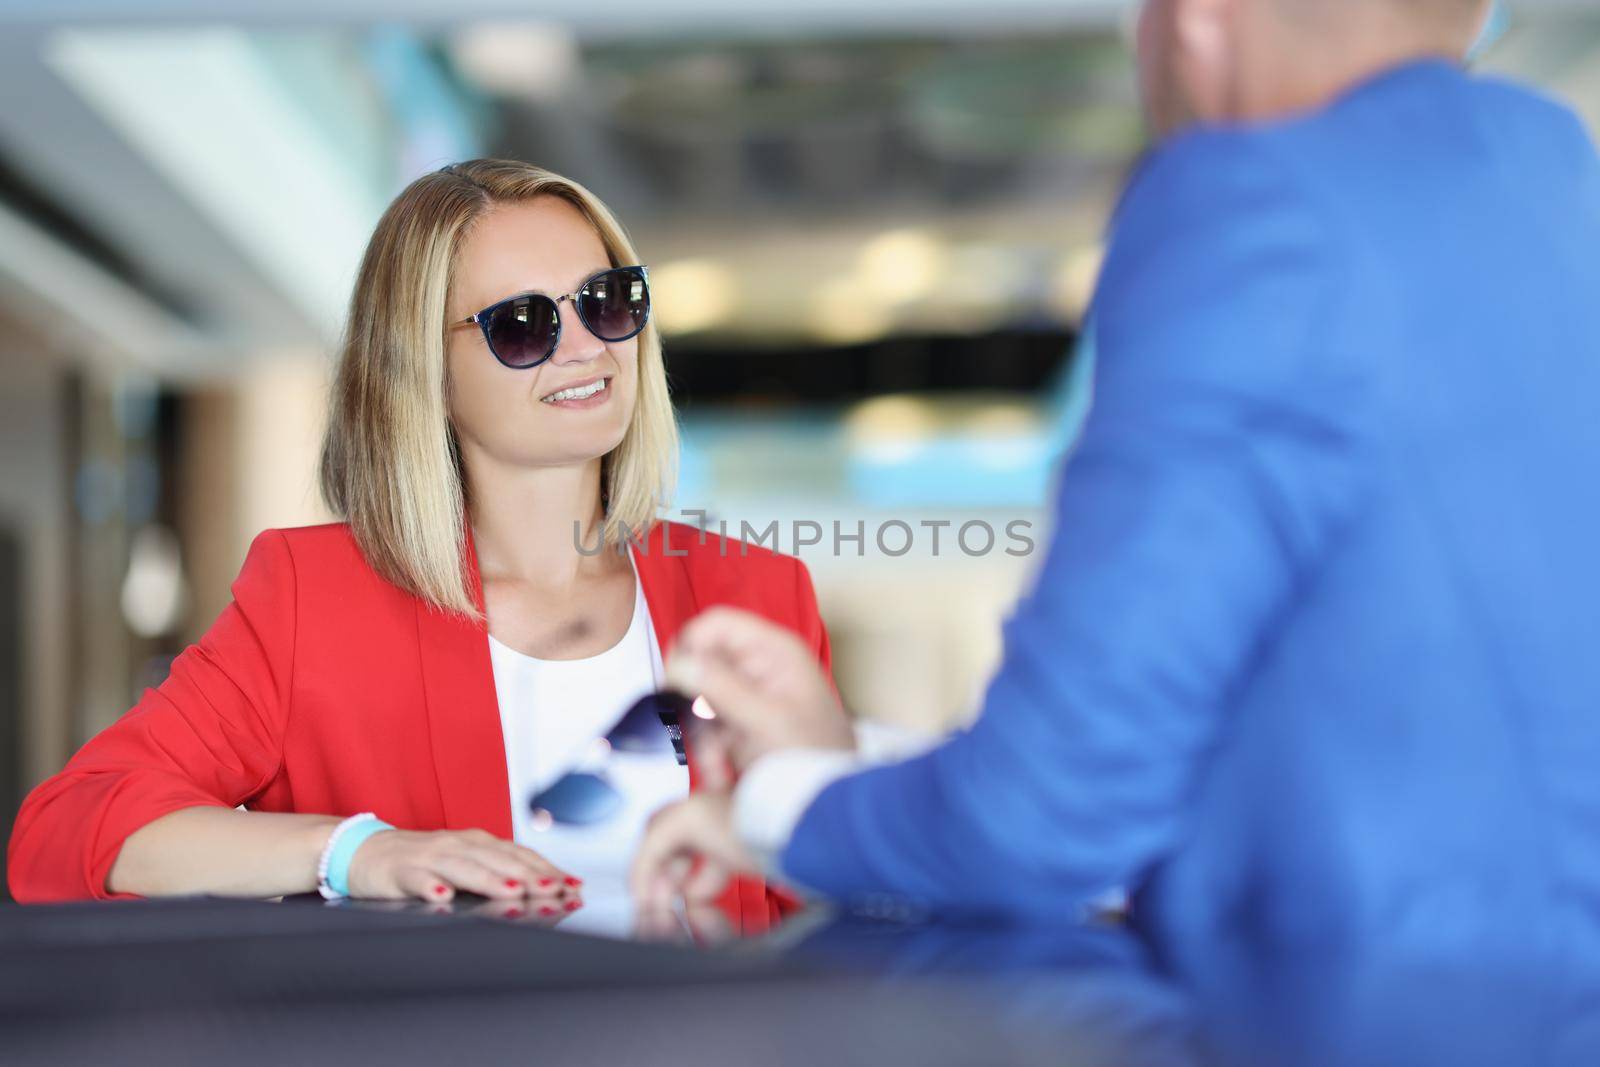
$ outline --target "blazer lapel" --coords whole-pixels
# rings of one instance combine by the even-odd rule
[[[636,568],[650,612],[659,647],[665,658],[678,631],[700,610],[689,577],[683,545],[675,544],[667,537],[668,524],[658,522],[652,527],[644,545],[632,544]]]
[[[682,628],[700,609],[690,579],[686,556],[687,545],[674,542],[670,535],[671,523],[657,522],[652,527],[643,545],[632,545],[636,567],[663,659],[668,657],[673,642]],[[692,749],[692,731],[684,723],[684,742],[687,755],[691,790],[698,789],[698,775]],[[684,528],[678,527],[679,537],[685,534]]]
[[[415,606],[429,731],[446,829],[481,828],[508,840],[512,836],[511,801],[503,734],[485,624],[432,607],[419,599]],[[469,587],[480,613],[485,607],[470,525],[465,532]]]
[[[511,800],[503,733],[485,625],[429,606],[419,599],[415,606],[425,702],[445,829],[481,828],[507,839],[512,836]],[[654,524],[644,544],[631,547],[658,644],[665,657],[682,626],[698,612],[682,545],[670,542],[667,523]],[[469,589],[480,612],[485,607],[470,524],[465,529]],[[693,758],[689,763],[691,788],[698,787]]]

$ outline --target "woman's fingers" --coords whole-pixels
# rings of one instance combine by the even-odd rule
[[[443,853],[432,857],[429,868],[454,889],[496,899],[515,898],[523,896],[525,891],[519,887],[508,887],[506,878],[470,856],[456,853]]]
[[[550,862],[537,852],[513,842],[501,841],[496,844],[520,862],[528,867],[536,885],[543,886],[546,878],[551,879],[555,887],[565,895],[571,896],[581,892],[582,880]]]
[[[511,840],[501,838],[480,829],[473,829],[456,833],[452,831],[449,835],[471,845],[494,849],[506,854],[517,857],[543,874],[565,877],[566,873],[536,851]]]
[[[425,900],[436,903],[447,903],[454,898],[454,888],[437,873],[422,866],[407,866],[399,869],[396,874],[396,886],[401,896]]]
[[[557,898],[574,894],[578,886],[569,884],[569,877],[530,850],[489,845],[476,847],[467,855],[500,877],[506,893],[497,895]]]
[[[475,844],[444,853],[434,863],[434,868],[457,888],[495,899],[527,898],[563,909],[579,900],[582,882],[562,873],[537,855],[526,850],[515,852],[491,845]]]
[[[572,898],[551,903],[539,903],[529,905],[533,910],[533,919],[543,925],[553,927],[583,907],[582,899]]]
[[[473,916],[493,918],[546,927],[554,927],[582,907],[581,902],[573,901],[564,902],[539,901],[522,898],[505,900],[487,900],[470,908],[466,913]]]
[[[439,903],[453,900],[457,891],[471,892],[494,900],[526,899],[547,902],[562,911],[579,899],[582,883],[534,851],[479,830],[422,832],[384,831],[365,842],[352,861],[349,878],[353,895],[370,899],[415,898]]]
[[[531,902],[524,898],[513,898],[498,900],[486,900],[467,909],[465,914],[477,917],[495,918],[513,921],[527,917],[530,913]]]

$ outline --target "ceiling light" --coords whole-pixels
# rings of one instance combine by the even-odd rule
[[[706,257],[671,262],[651,270],[650,283],[652,302],[661,331],[668,334],[686,334],[712,329],[725,323],[737,308],[737,294],[732,272],[721,262]]]
[[[579,76],[581,59],[575,38],[568,28],[550,23],[518,21],[508,22],[495,21],[475,23],[457,32],[451,39],[450,52],[455,64],[475,85],[489,93],[538,100],[553,100],[562,97]]]

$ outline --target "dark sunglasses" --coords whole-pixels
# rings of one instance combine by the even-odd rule
[[[511,369],[527,369],[541,364],[555,353],[561,338],[560,302],[571,300],[584,326],[596,337],[610,344],[627,340],[642,332],[648,321],[650,309],[647,268],[641,265],[611,268],[600,271],[583,282],[575,292],[554,297],[541,293],[522,293],[490,305],[468,318],[449,324],[452,329],[475,324],[480,327],[490,351],[501,364]]]
[[[529,804],[537,824],[578,826],[600,823],[610,818],[624,805],[622,796],[602,765],[598,770],[573,771],[563,776],[548,788],[531,796]],[[687,766],[687,756],[683,741],[682,725],[692,706],[690,699],[670,689],[642,696],[606,736],[606,756],[616,752],[649,752],[662,748],[663,736],[670,742],[679,766]]]

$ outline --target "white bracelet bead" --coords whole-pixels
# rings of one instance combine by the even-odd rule
[[[377,816],[370,811],[348,817],[335,826],[327,839],[320,855],[317,870],[318,892],[326,900],[342,899],[344,895],[333,889],[328,882],[329,864],[335,846],[342,835],[355,825],[368,820],[376,820]]]

